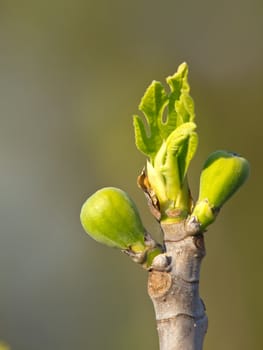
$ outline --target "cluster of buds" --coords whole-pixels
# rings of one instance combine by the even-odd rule
[[[171,224],[183,222],[196,223],[198,227],[198,232],[203,232],[215,219],[222,206],[239,188],[245,181],[249,174],[249,165],[246,159],[236,154],[225,151],[216,151],[209,156],[203,167],[200,178],[199,197],[195,204],[192,198],[187,178],[187,172],[198,145],[193,101],[189,93],[190,89],[188,82],[188,66],[183,62],[175,74],[167,78],[167,83],[170,89],[168,94],[160,82],[154,81],[145,92],[138,109],[143,113],[145,120],[138,116],[134,116],[135,139],[137,148],[147,156],[146,167],[138,179],[138,183],[145,193],[152,212],[156,219],[162,224]],[[155,256],[163,252],[162,246],[155,242],[143,226],[136,206],[126,193],[119,189],[108,187],[98,191],[89,198],[84,204],[81,211],[81,222],[86,232],[95,240],[109,246],[118,248],[125,252],[135,261],[148,268]]]

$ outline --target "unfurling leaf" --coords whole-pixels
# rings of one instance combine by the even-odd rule
[[[190,88],[188,82],[188,68],[186,62],[179,66],[178,70],[174,75],[167,78],[167,82],[170,89],[170,93],[166,93],[163,85],[159,82],[154,81],[146,91],[139,106],[144,115],[146,124],[138,115],[134,117],[135,138],[137,147],[141,152],[148,156],[147,167],[147,174],[151,189],[158,199],[160,204],[161,220],[165,217],[167,213],[184,213],[178,216],[180,220],[188,214],[191,201],[190,192],[188,188],[187,177],[187,170],[197,148],[198,142],[198,138],[195,131],[196,127],[194,120],[195,118],[193,101],[189,94]]]
[[[146,124],[143,122],[142,118],[138,116],[134,116],[135,139],[137,148],[143,153],[149,157],[152,161],[163,143],[174,130],[181,124],[194,121],[194,108],[193,101],[189,94],[190,88],[187,80],[188,70],[186,63],[182,63],[179,67],[177,72],[172,76],[167,78],[167,82],[170,87],[171,92],[167,94],[161,82],[153,81],[146,91],[139,106],[139,109],[143,114],[145,118]],[[167,114],[165,117],[165,110],[167,106]]]

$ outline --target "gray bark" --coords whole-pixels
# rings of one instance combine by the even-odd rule
[[[204,304],[200,298],[199,293],[199,284],[200,268],[202,259],[205,255],[204,239],[202,233],[198,233],[198,227],[190,224],[185,221],[177,224],[166,224],[161,226],[164,234],[165,253],[156,257],[149,273],[148,286],[148,292],[154,306],[157,324],[157,329],[159,337],[160,350],[202,350],[205,334],[207,330],[208,322]]]

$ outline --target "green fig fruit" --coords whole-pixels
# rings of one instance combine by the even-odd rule
[[[223,205],[241,186],[246,180],[249,174],[249,164],[246,159],[234,153],[220,150],[212,153],[208,158],[204,164],[200,179],[199,197],[191,216],[195,216],[201,225],[202,228],[204,228],[214,221],[218,212]]]
[[[133,202],[124,191],[113,187],[107,187],[99,190],[89,197],[82,207],[80,217],[83,228],[92,238],[99,242],[112,247],[116,247],[123,250],[130,249],[134,252],[141,252],[145,250],[145,245],[144,241],[145,231],[136,207]]]
[[[80,218],[83,228],[92,238],[101,243],[109,246],[119,248],[128,255],[135,262],[139,263],[146,269],[150,268],[154,257],[163,253],[163,247],[156,242],[144,228],[137,209],[134,203],[124,191],[113,187],[107,187],[99,190],[90,197],[87,200],[83,205],[81,211]]]

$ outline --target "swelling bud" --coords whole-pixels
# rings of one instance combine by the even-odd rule
[[[200,181],[199,197],[191,216],[195,216],[201,225],[203,229],[214,221],[218,212],[223,205],[242,185],[246,180],[249,174],[249,164],[246,159],[234,153],[223,151],[216,151],[209,156],[205,163],[201,174]]]

